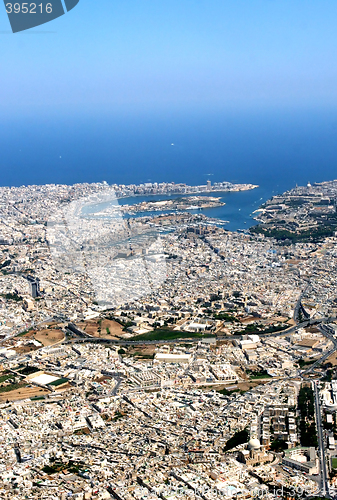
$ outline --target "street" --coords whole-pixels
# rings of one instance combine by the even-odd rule
[[[321,494],[324,496],[330,497],[329,492],[329,485],[327,472],[326,468],[326,464],[325,447],[323,430],[321,414],[320,402],[319,389],[318,391],[317,381],[313,381],[315,402],[316,422],[317,430],[318,446],[318,450],[320,465],[321,489]]]

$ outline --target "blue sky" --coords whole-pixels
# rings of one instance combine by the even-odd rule
[[[0,104],[3,115],[37,112],[59,114],[91,112],[98,113],[149,111],[159,112],[165,109],[216,109],[230,107],[246,109],[262,107],[328,107],[337,105],[337,1],[327,0],[80,0],[79,5],[66,15],[45,25],[23,33],[11,34],[4,6],[0,10]]]

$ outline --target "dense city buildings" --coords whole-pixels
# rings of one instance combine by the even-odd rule
[[[223,202],[209,193],[252,189],[256,186],[223,183],[194,186],[170,183],[150,183],[127,186],[109,186],[105,183],[0,188],[0,428],[0,499],[149,499],[230,498],[334,496],[337,485],[337,371],[337,310],[335,209],[337,196],[337,181],[296,189],[270,200],[257,213],[261,223],[251,231],[228,232],[222,222],[206,216],[199,208],[211,209]],[[178,197],[137,203],[136,195],[180,195]],[[133,195],[135,203],[117,202]]]

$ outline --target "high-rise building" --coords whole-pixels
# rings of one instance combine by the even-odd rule
[[[40,294],[40,282],[39,278],[35,278],[31,276],[28,276],[27,278],[29,285],[29,290],[32,297],[35,298],[39,296]]]

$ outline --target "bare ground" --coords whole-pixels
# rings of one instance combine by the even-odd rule
[[[97,320],[90,320],[81,322],[77,326],[84,330],[88,334],[98,338],[105,338],[109,339],[118,338],[124,333],[123,328],[120,324],[113,320],[103,319],[100,325]]]
[[[62,330],[45,329],[39,331],[34,335],[35,339],[43,344],[43,346],[49,346],[54,344],[64,339],[64,334]]]
[[[49,391],[36,387],[24,387],[8,392],[0,393],[0,402],[4,402],[8,400],[12,401],[31,398],[37,396],[42,396],[49,393]]]
[[[324,364],[331,363],[333,366],[337,366],[337,352],[335,352],[332,354],[326,359]]]

